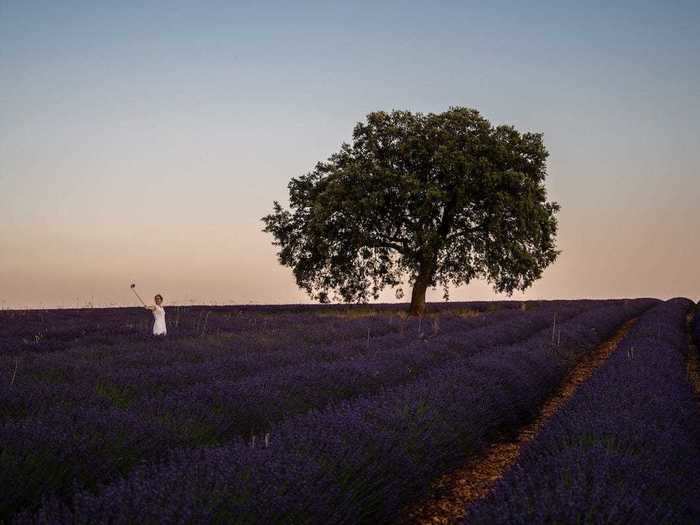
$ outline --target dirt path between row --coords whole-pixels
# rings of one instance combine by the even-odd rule
[[[442,496],[424,501],[408,511],[401,523],[430,524],[451,524],[463,517],[467,506],[488,494],[496,483],[517,460],[521,449],[536,436],[546,422],[572,397],[578,386],[588,380],[596,369],[603,364],[616,349],[620,342],[638,319],[633,319],[628,321],[616,332],[614,336],[599,346],[592,353],[585,355],[567,376],[558,390],[546,401],[535,420],[521,429],[513,441],[494,444],[480,457],[467,463],[461,468],[439,479],[434,486],[434,492]]]

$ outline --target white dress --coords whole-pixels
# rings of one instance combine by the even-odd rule
[[[153,314],[154,318],[153,333],[155,335],[166,335],[167,331],[165,319],[165,312],[163,307],[157,305],[154,307]]]

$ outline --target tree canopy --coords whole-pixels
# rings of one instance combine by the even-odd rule
[[[441,285],[447,294],[448,287],[468,284],[474,278],[485,278],[498,293],[527,289],[556,258],[557,202],[548,202],[545,185],[547,152],[540,133],[521,133],[509,125],[494,126],[474,109],[454,107],[443,113],[373,112],[354,127],[352,144],[343,143],[339,150],[306,174],[289,182],[289,210],[275,201],[272,213],[264,217],[265,231],[273,235],[280,263],[292,268],[298,285],[316,300],[342,299],[347,302],[364,302],[377,297],[384,288],[412,284],[411,313],[423,314],[426,288]]]

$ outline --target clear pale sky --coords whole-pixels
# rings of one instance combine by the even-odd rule
[[[700,2],[497,2],[267,2],[44,2],[0,0],[0,307],[134,304],[128,286],[134,280],[145,296],[161,292],[169,303],[272,303],[305,302],[288,269],[278,266],[270,236],[261,232],[260,217],[269,212],[273,199],[285,201],[288,178],[304,174],[350,139],[353,125],[373,110],[443,111],[454,105],[474,107],[495,124],[510,123],[522,131],[542,131],[549,151],[549,197],[562,205],[558,246],[564,252],[533,288],[513,298],[643,297],[700,296]],[[497,298],[485,283],[477,282],[451,292],[454,300]]]

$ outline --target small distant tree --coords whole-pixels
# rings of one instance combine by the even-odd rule
[[[446,299],[448,287],[468,284],[473,278],[486,278],[498,293],[527,289],[558,256],[555,244],[558,204],[546,200],[545,180],[547,152],[540,133],[520,133],[508,125],[493,126],[474,109],[454,107],[443,113],[374,112],[354,128],[353,140],[305,175],[291,179],[289,186],[289,211],[275,201],[273,212],[263,218],[265,230],[273,235],[280,263],[292,268],[298,285],[321,303],[337,298],[349,302],[366,302],[370,297],[376,299],[385,287],[397,287],[397,297],[402,296],[402,285],[406,282],[412,285],[410,312],[420,316],[424,311],[427,288],[442,285]]]

